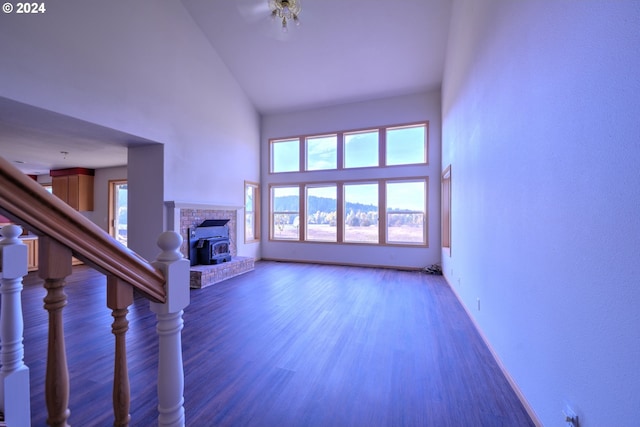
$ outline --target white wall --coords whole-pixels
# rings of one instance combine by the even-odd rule
[[[421,268],[440,261],[440,211],[439,207],[440,193],[440,107],[440,91],[430,92],[324,108],[287,114],[268,115],[262,118],[262,179],[261,183],[262,205],[261,233],[263,258],[305,261],[414,268]],[[269,188],[269,184],[308,181],[309,177],[298,174],[269,174],[269,139],[311,134],[351,130],[421,121],[429,120],[429,165],[409,167],[406,176],[429,176],[428,248],[393,247],[358,245],[341,245],[325,243],[300,243],[269,241]],[[343,170],[340,179],[359,179],[361,172],[357,170]],[[391,177],[397,172],[389,168],[379,172],[379,178]],[[318,172],[315,176],[321,179],[324,172]]]
[[[228,205],[243,205],[243,180],[259,181],[259,116],[240,87],[180,2],[151,0],[100,2],[76,0],[47,4],[47,13],[39,15],[0,14],[0,96],[57,112],[164,144],[163,199]],[[130,233],[137,226],[132,218]],[[156,236],[142,236],[155,242]]]
[[[128,174],[127,211],[128,215],[127,238],[127,247],[147,259],[154,260],[160,251],[157,245],[157,238],[166,227],[164,205],[162,195],[164,191],[164,182],[161,178],[165,175],[162,161],[165,154],[163,145],[158,144],[130,148],[128,152]]]
[[[443,257],[445,274],[544,425],[563,426],[562,410],[567,401],[579,415],[581,427],[637,426],[640,419],[640,251],[640,172],[640,3],[635,1],[487,1],[455,1],[443,88],[443,166],[452,165],[452,253]]]

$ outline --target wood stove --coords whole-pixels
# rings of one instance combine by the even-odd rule
[[[227,224],[229,219],[211,219],[203,221],[198,227],[188,229],[189,239],[189,258],[192,266],[199,264],[205,265],[218,264],[231,261],[229,230]]]

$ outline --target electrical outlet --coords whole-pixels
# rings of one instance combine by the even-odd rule
[[[477,298],[477,310],[480,311],[480,298]]]
[[[565,404],[563,411],[564,418],[565,424],[566,427],[579,427],[579,418],[577,415],[571,408],[568,404]]]

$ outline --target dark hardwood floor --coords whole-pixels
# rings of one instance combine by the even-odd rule
[[[443,278],[415,272],[365,268],[258,262],[254,271],[207,288],[191,291],[191,304],[184,313],[183,348],[185,367],[185,406],[187,426],[455,426],[534,426]],[[64,310],[71,387],[69,423],[75,427],[112,425],[111,397],[114,339],[110,332],[113,319],[105,303],[105,277],[81,265],[67,281],[68,304]],[[154,317],[144,299],[137,297],[129,312],[130,327],[127,340],[132,399],[132,426],[156,426],[157,342]],[[26,277],[23,295],[25,318],[25,360],[31,371],[32,426],[46,426],[46,411],[43,397],[47,326],[47,315],[41,305],[45,292],[34,272]]]

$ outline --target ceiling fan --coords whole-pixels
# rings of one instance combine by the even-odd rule
[[[237,3],[240,13],[248,22],[259,22],[274,21],[269,23],[268,32],[270,36],[280,40],[287,40],[290,28],[301,25],[299,16],[302,9],[301,7],[300,0],[260,0],[259,3],[255,0],[244,0]]]

